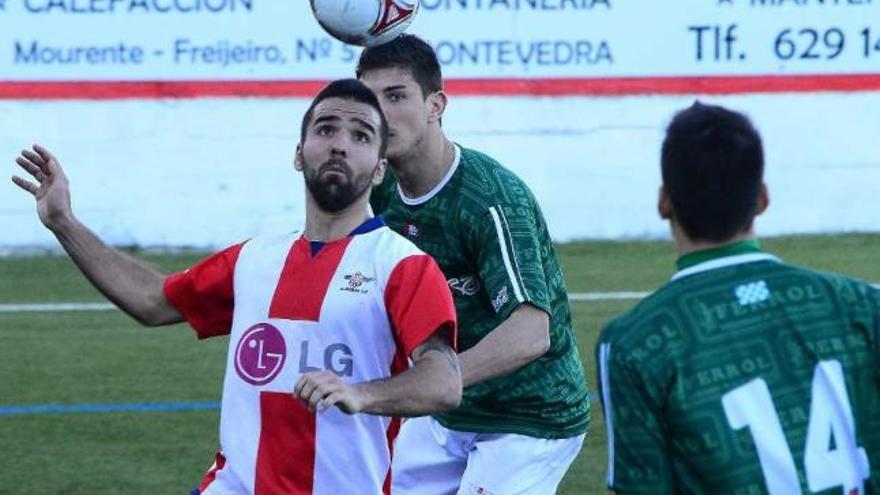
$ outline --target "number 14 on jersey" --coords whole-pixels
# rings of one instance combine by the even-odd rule
[[[809,489],[814,492],[840,487],[844,495],[864,495],[864,481],[870,477],[870,465],[865,450],[857,445],[854,419],[841,364],[837,360],[820,361],[814,369],[809,419],[804,456],[804,469]],[[757,378],[723,395],[722,403],[729,425],[735,430],[749,428],[758,455],[769,493],[773,495],[802,494],[794,459],[783,431],[769,388],[765,380]]]

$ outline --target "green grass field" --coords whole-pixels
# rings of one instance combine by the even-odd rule
[[[56,404],[219,401],[227,339],[198,342],[186,325],[145,330],[119,312],[67,312],[63,313],[0,313],[0,407]],[[0,464],[0,494],[101,494],[108,493],[157,494],[190,493],[210,463],[217,444],[217,411],[0,415],[0,442],[7,457]],[[607,291],[648,291],[663,283],[674,270],[674,249],[666,242],[588,242],[559,246],[570,292]],[[76,271],[68,259],[59,257],[0,258],[0,303],[97,302],[103,299]],[[839,272],[880,283],[880,235],[849,235],[845,236],[784,238],[765,241],[765,247],[790,263]],[[591,427],[584,449],[564,481],[560,493],[571,495],[602,493],[606,459],[604,426],[599,405],[594,403]],[[595,390],[594,345],[602,324],[635,301],[600,301],[573,303],[574,321],[591,388]],[[146,255],[142,257],[168,271],[182,268],[201,258],[200,254]]]

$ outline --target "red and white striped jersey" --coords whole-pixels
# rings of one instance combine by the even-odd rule
[[[365,414],[346,415],[334,407],[314,414],[292,392],[302,373],[330,369],[351,383],[387,378],[406,369],[410,353],[441,327],[455,328],[455,311],[445,278],[433,259],[383,225],[379,219],[372,219],[344,239],[325,244],[314,254],[311,241],[297,234],[259,237],[218,253],[186,271],[172,275],[165,282],[165,296],[183,314],[201,339],[225,334],[230,337],[222,401],[220,432],[221,450],[199,489],[203,495],[219,495],[248,493],[297,495],[388,494],[390,489],[391,445],[399,427],[399,419]]]

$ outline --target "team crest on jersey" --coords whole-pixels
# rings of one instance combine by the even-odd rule
[[[345,291],[365,294],[369,291],[365,284],[369,284],[375,281],[377,277],[370,277],[365,275],[359,271],[352,274],[344,276],[344,279],[348,281],[348,285],[339,289]]]
[[[415,223],[411,222],[406,222],[403,226],[401,230],[402,234],[406,237],[412,239],[419,239],[421,235],[421,230]]]
[[[243,333],[236,347],[235,358],[235,369],[240,378],[253,385],[264,385],[272,381],[281,371],[285,363],[287,352],[285,341],[281,332],[271,324],[261,323],[252,326]]]

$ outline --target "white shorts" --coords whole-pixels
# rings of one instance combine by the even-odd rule
[[[465,432],[447,429],[430,416],[405,420],[394,446],[392,470],[392,495],[549,495],[555,493],[560,482],[582,447],[584,435],[563,439],[543,439],[514,434],[492,434]]]

